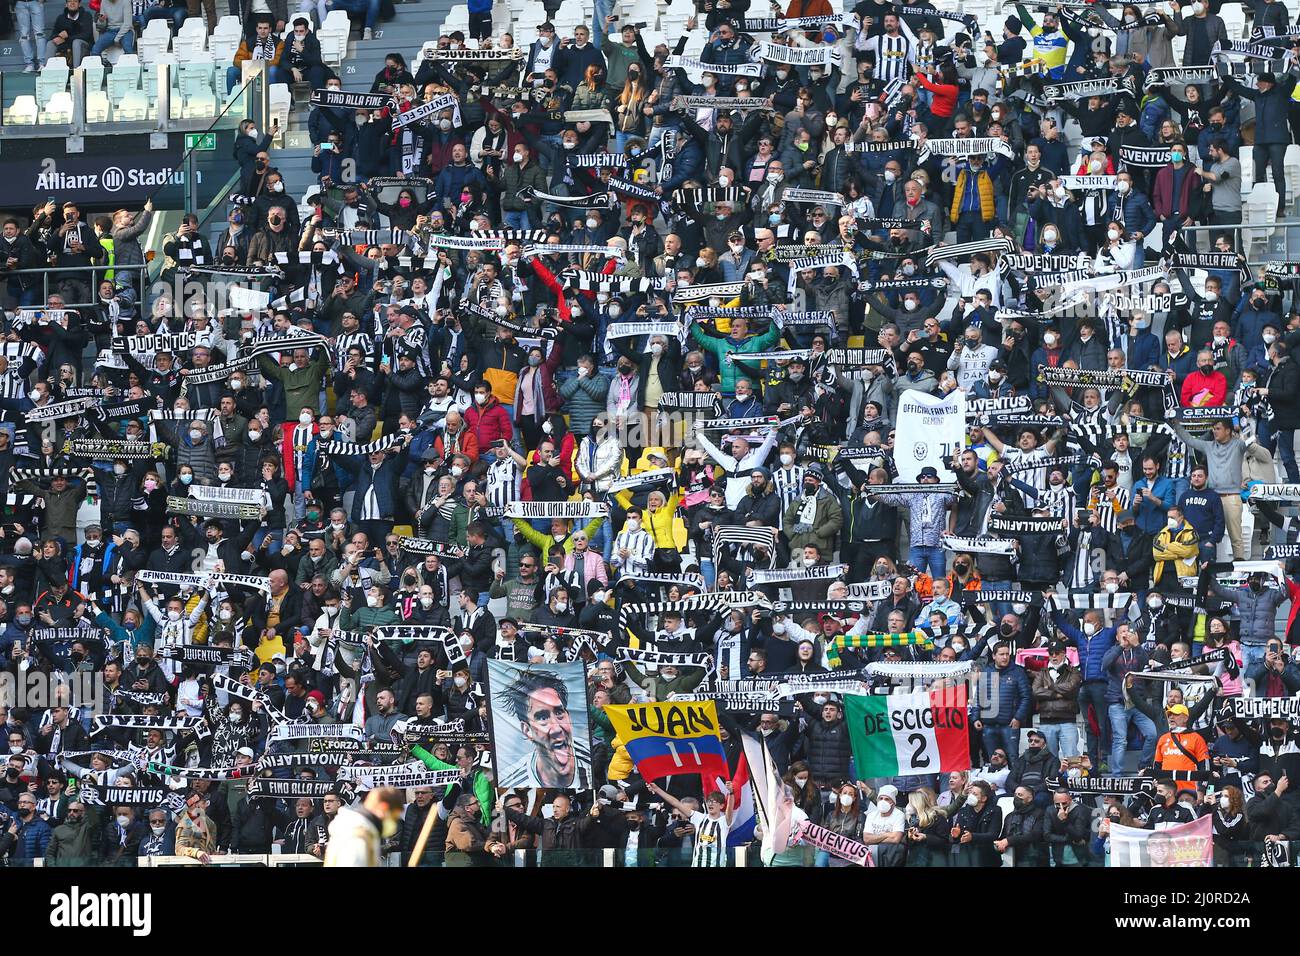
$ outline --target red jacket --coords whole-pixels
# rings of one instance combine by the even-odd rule
[[[282,439],[281,444],[283,474],[291,490],[294,486],[297,477],[293,444],[293,433],[300,423],[296,420],[282,423]],[[312,436],[316,438],[319,434],[319,426],[313,422],[312,429]]]
[[[1173,189],[1174,175],[1174,167],[1170,164],[1161,168],[1156,175],[1151,196],[1151,204],[1156,217],[1161,220],[1172,218],[1174,203]],[[1195,169],[1189,165],[1182,179],[1179,207],[1182,218],[1198,218],[1203,202],[1201,190],[1203,183]]]
[[[499,401],[489,393],[487,402],[481,406],[474,404],[464,415],[466,424],[477,440],[480,453],[491,447],[492,443],[499,439],[511,440],[513,433],[513,429],[509,415]]]
[[[1183,407],[1206,407],[1223,405],[1226,399],[1227,389],[1226,377],[1220,372],[1214,371],[1207,375],[1198,369],[1187,376],[1181,388],[1181,403]],[[1208,397],[1204,396],[1198,401],[1195,396],[1203,392],[1208,392]]]

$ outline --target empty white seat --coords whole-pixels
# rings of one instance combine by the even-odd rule
[[[182,100],[181,113],[182,118],[189,119],[210,118],[215,116],[217,111],[217,99],[211,91],[197,93],[192,96],[187,96]]]
[[[292,95],[288,85],[283,83],[271,84],[269,91],[270,108],[274,117],[279,118],[279,126],[282,131],[287,129],[289,124],[289,114],[292,107]]]
[[[73,105],[71,93],[63,91],[54,94],[43,108],[40,115],[40,122],[45,125],[70,123],[72,119]]]
[[[38,108],[35,95],[21,95],[16,97],[11,108],[6,111],[5,122],[10,125],[35,125],[38,117]]]
[[[149,100],[142,91],[129,92],[117,105],[114,112],[114,122],[130,122],[147,120],[151,111]]]
[[[43,108],[47,105],[54,94],[65,91],[68,87],[70,72],[66,62],[59,57],[50,61],[36,78],[35,85],[36,98],[39,106]]]
[[[233,65],[233,61],[242,37],[237,33],[222,35],[213,34],[209,39],[208,46],[208,52],[214,61],[225,66]]]
[[[102,89],[106,70],[102,57],[98,55],[88,56],[83,57],[80,67],[85,71],[87,92]]]
[[[170,39],[171,33],[168,19],[157,18],[147,22],[142,33],[142,37],[148,37],[152,35],[165,35]]]
[[[1300,145],[1292,144],[1287,146],[1285,154],[1284,167],[1286,174],[1287,195],[1292,204],[1300,195]]]
[[[234,15],[225,15],[220,18],[212,34],[214,36],[228,36],[232,35],[238,37],[242,31],[242,25],[239,17]]]
[[[351,27],[351,22],[346,11],[337,9],[328,11],[325,21],[321,28],[324,31],[328,30],[333,32],[342,31],[346,33],[350,31]]]
[[[181,61],[200,54],[206,50],[207,40],[206,33],[195,34],[192,32],[188,34],[182,33],[177,35],[172,41],[172,53]],[[186,23],[197,22],[201,25],[201,21],[187,20]]]
[[[91,123],[109,122],[111,115],[110,100],[107,92],[100,90],[96,90],[87,92],[86,103],[86,122]]]
[[[179,74],[177,85],[182,94],[186,96],[205,90],[211,90],[213,86],[214,60],[209,54],[203,53],[180,63],[178,69]]]

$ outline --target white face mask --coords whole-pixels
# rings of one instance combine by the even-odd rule
[[[906,311],[914,311],[919,307],[919,303],[917,300],[908,298],[904,300],[903,304]]]
[[[165,825],[151,825],[150,830],[154,836],[160,836],[165,833],[166,827]]]
[[[651,343],[651,354],[657,356],[661,354],[663,350],[663,345],[660,343]]]
[[[1043,340],[1045,345],[1051,347],[1055,345],[1057,340],[1057,337],[1055,333],[1048,332],[1044,334]]]
[[[1230,807],[1230,797],[1226,794],[1222,794],[1219,799],[1219,805],[1222,810],[1228,811]]]
[[[731,183],[731,177],[723,175],[719,177],[718,183],[720,187],[725,188],[729,187]]]
[[[588,218],[585,223],[588,230],[594,230],[599,227],[599,222],[593,218]]]
[[[1056,243],[1057,239],[1057,234],[1053,232],[1045,232],[1043,235],[1043,239],[1044,243],[1051,245]]]
[[[174,609],[167,610],[167,618],[173,622],[179,621],[181,617],[181,612]]]
[[[1096,633],[1097,627],[1093,622],[1084,622],[1083,629],[1084,634],[1090,637]]]
[[[1116,229],[1108,230],[1108,235],[1111,240],[1117,240],[1121,238],[1121,232]]]
[[[196,429],[192,429],[189,433],[192,442],[198,442],[202,440],[205,434],[203,431]]]
[[[1171,530],[1176,530],[1180,526],[1180,522],[1176,519],[1170,517],[1167,521],[1167,527]]]
[[[568,608],[568,601],[557,601],[555,605],[557,613],[563,613],[567,612]]]
[[[312,420],[311,414],[307,412],[303,412],[299,418],[299,423],[306,425],[311,424]]]
[[[1131,188],[1130,182],[1121,180],[1117,184],[1117,191],[1122,195],[1127,194]]]
[[[1109,594],[1117,593],[1119,589],[1119,584],[1115,581],[1110,581],[1105,584],[1105,589]]]
[[[966,800],[966,805],[973,808],[977,806],[979,802],[979,798],[976,794],[972,793],[967,795]]]
[[[641,526],[641,521],[634,519],[628,519],[625,523],[625,530],[631,533],[634,533],[640,530]]]
[[[367,603],[370,608],[377,608],[381,606],[381,601],[379,597],[374,595],[367,595]]]
[[[801,777],[796,777],[794,781],[797,787],[802,788],[806,786],[809,778],[806,775]]]
[[[841,794],[839,797],[839,802],[841,806],[847,808],[852,806],[854,799],[852,794]]]
[[[515,152],[513,155],[514,162],[518,163],[522,163],[524,159],[523,153],[519,152]]]
[[[487,400],[487,395],[483,394],[476,393],[474,397],[475,403],[481,405],[486,404]]]
[[[250,431],[246,434],[251,442],[257,442],[260,438],[262,433],[259,431]]]
[[[432,607],[434,602],[433,597],[420,597],[420,603],[423,608],[428,609]]]

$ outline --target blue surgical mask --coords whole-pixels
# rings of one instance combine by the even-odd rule
[[[768,219],[768,221],[771,226],[777,226],[781,221],[781,215],[778,213],[770,213]]]

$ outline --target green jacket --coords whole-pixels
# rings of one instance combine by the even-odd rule
[[[374,627],[401,624],[402,622],[394,608],[387,606],[379,608],[372,608],[368,606],[355,609],[346,607],[342,608],[339,617],[338,628],[344,630],[361,630],[366,631]]]
[[[93,865],[97,857],[98,845],[97,835],[98,829],[90,821],[89,817],[83,817],[79,823],[67,822],[55,828],[47,849],[45,859],[45,866],[84,866]]]
[[[698,323],[693,323],[691,327],[691,336],[700,348],[715,355],[721,370],[721,389],[726,394],[734,394],[737,375],[737,368],[735,364],[727,360],[727,353],[732,352],[744,353],[762,351],[770,348],[779,340],[782,330],[773,323],[767,332],[757,335],[751,335],[738,344],[729,337],[718,337],[705,334]]]
[[[659,674],[649,677],[642,673],[632,662],[624,662],[624,669],[634,682],[644,688],[658,701],[667,701],[672,693],[691,693],[707,675],[703,668],[682,667],[674,678],[667,680]]]
[[[544,559],[548,555],[551,548],[557,544],[563,548],[566,554],[573,551],[573,539],[571,534],[562,542],[556,542],[550,534],[536,530],[526,519],[514,518],[513,522],[517,530],[524,535],[527,541],[540,551]],[[583,533],[590,539],[604,521],[604,517],[595,517],[583,529]]]
[[[522,169],[515,163],[503,163],[501,175],[501,205],[503,210],[518,212],[531,210],[539,220],[541,213],[540,202],[526,203],[515,194],[524,187],[532,187],[535,191],[548,192],[548,185],[546,175],[537,161],[535,146],[526,167]]]
[[[476,769],[472,772],[474,776],[473,783],[473,790],[480,803],[482,819],[485,826],[490,825],[492,812],[495,802],[493,785],[486,774]],[[413,745],[411,749],[412,755],[423,762],[430,770],[448,770],[457,769],[455,765],[441,761],[419,745]]]
[[[284,388],[286,399],[286,421],[295,421],[302,408],[307,407],[315,411],[318,407],[322,378],[327,368],[327,361],[323,350],[318,349],[305,368],[290,369],[280,365],[268,354],[258,355],[258,367],[264,376],[281,381]]]
[[[328,548],[318,567],[313,565],[309,555],[304,555],[300,562],[295,579],[295,583],[300,584],[310,582],[313,576],[318,573],[324,576],[328,582],[333,572],[339,568],[338,558]]]

